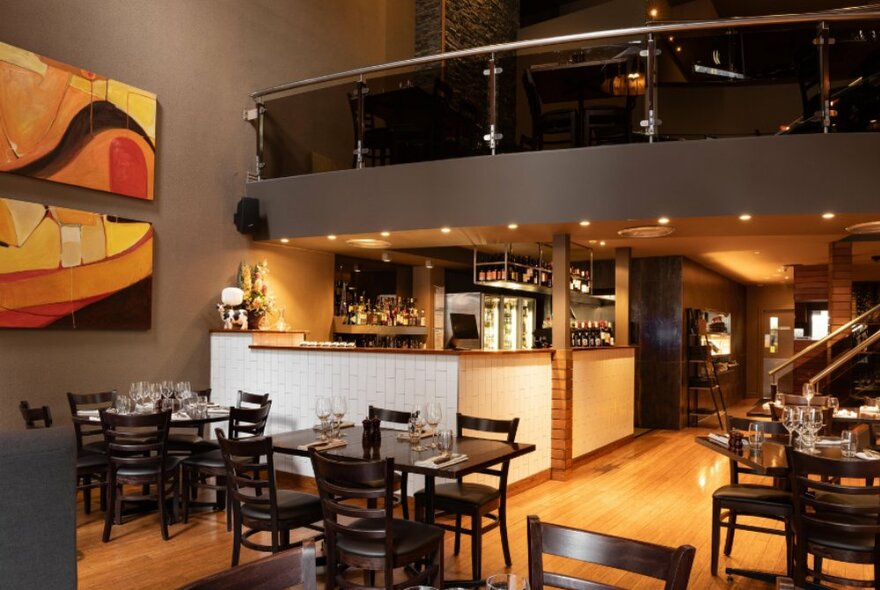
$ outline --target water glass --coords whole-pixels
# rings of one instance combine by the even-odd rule
[[[489,577],[486,581],[486,587],[490,590],[529,590],[529,585],[527,577],[520,576],[513,574],[497,574]]]
[[[208,418],[207,406],[208,402],[206,396],[196,396],[196,403],[198,414],[200,418]]]
[[[854,457],[857,451],[857,439],[854,431],[850,430],[845,430],[841,432],[841,453],[843,457],[851,458]]]
[[[444,454],[450,451],[452,447],[454,439],[454,434],[452,430],[447,429],[445,430],[441,430],[438,434],[438,445],[437,447],[441,454]]]
[[[763,445],[765,437],[764,425],[759,422],[753,422],[749,424],[748,433],[748,440],[752,449],[758,449]]]
[[[411,450],[418,452],[428,450],[424,447],[420,443],[423,430],[426,423],[425,416],[422,406],[416,405],[414,409],[411,411],[409,423],[409,429],[411,446]]]
[[[836,415],[839,410],[839,399],[836,397],[828,397],[828,405],[832,411],[832,416]]]

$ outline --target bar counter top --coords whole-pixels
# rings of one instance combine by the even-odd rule
[[[250,345],[249,349],[262,350],[280,350],[303,351],[336,352],[372,353],[389,354],[411,354],[434,355],[463,356],[492,355],[523,355],[528,354],[555,353],[555,349],[550,348],[509,351],[505,350],[499,351],[472,350],[424,349],[390,348],[369,348],[300,346],[266,345]]]

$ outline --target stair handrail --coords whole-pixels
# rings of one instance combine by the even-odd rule
[[[820,347],[830,340],[838,336],[854,325],[859,323],[875,313],[880,312],[880,303],[862,314],[851,320],[831,332],[823,338],[813,343],[767,372],[772,379],[771,390],[775,395],[777,385],[778,375],[783,369],[793,366],[794,362]]]
[[[819,390],[817,383],[827,377],[838,368],[862,352],[867,348],[876,342],[880,341],[880,331],[878,331],[851,349],[840,355],[831,363],[815,375],[809,379],[808,383],[814,387],[817,394]]]

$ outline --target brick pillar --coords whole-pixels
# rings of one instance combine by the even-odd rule
[[[829,266],[828,297],[830,329],[835,329],[852,319],[852,244],[848,242],[835,242],[830,245],[829,258]]]
[[[573,468],[572,453],[573,421],[572,414],[573,399],[572,366],[572,351],[568,349],[557,349],[552,360],[552,396],[551,425],[551,478],[555,480],[567,480]]]

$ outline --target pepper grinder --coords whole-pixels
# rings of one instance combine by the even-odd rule
[[[362,421],[363,428],[362,443],[365,449],[372,445],[372,420],[368,417]]]
[[[381,446],[381,440],[380,419],[377,417],[373,417],[371,420],[371,431],[372,445],[377,448]]]

